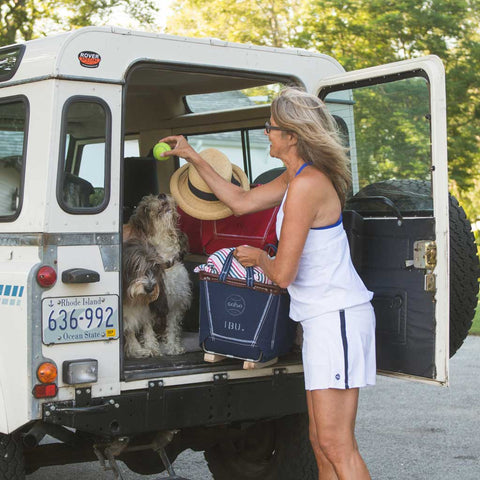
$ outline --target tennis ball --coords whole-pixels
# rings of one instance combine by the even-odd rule
[[[169,159],[170,157],[168,156],[161,156],[161,153],[172,150],[171,149],[171,148],[167,143],[163,142],[158,142],[153,148],[153,154],[154,158],[160,161]]]

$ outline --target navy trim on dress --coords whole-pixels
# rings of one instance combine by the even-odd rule
[[[326,229],[333,228],[340,225],[343,221],[341,213],[339,220],[333,224],[327,226],[317,227],[312,227],[309,229],[314,230],[322,230]],[[312,163],[310,162],[305,162],[297,171],[295,175],[295,177],[299,175],[303,169],[307,166],[312,165]]]
[[[297,171],[295,175],[295,177],[300,174],[303,169],[307,166],[311,165],[311,162],[305,162]]]
[[[343,215],[341,213],[339,220],[333,224],[326,226],[316,227],[312,227],[309,229],[314,230],[321,230],[333,228],[342,224],[343,219]]]
[[[346,329],[345,312],[344,310],[340,310],[340,323],[342,340],[344,353],[344,362],[345,370],[344,374],[345,380],[345,389],[349,389],[348,366],[348,345],[346,333]]]

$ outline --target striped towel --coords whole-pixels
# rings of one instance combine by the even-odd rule
[[[206,264],[198,265],[193,271],[197,273],[201,271],[208,273],[219,275],[222,269],[226,259],[230,252],[236,248],[224,248],[215,252],[208,257]],[[246,269],[234,256],[228,276],[232,278],[241,279],[246,279]],[[268,284],[274,284],[266,275],[260,267],[256,266],[253,269],[254,282]]]

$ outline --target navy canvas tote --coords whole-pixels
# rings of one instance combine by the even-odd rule
[[[256,362],[264,362],[289,352],[294,340],[296,325],[289,317],[289,297],[287,291],[277,286],[258,283],[253,281],[253,267],[247,267],[247,279],[237,279],[228,276],[233,257],[233,249],[224,264],[222,271],[219,275],[203,272],[199,272],[200,286],[200,343],[204,351]]]

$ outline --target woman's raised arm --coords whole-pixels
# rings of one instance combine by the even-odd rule
[[[287,178],[286,173],[284,173],[269,183],[247,191],[223,178],[212,168],[210,164],[201,157],[199,153],[195,151],[183,136],[169,136],[159,140],[167,143],[171,146],[172,150],[161,155],[174,155],[183,158],[193,165],[199,174],[217,198],[228,206],[236,216],[263,210],[279,204],[282,199],[287,186]]]

